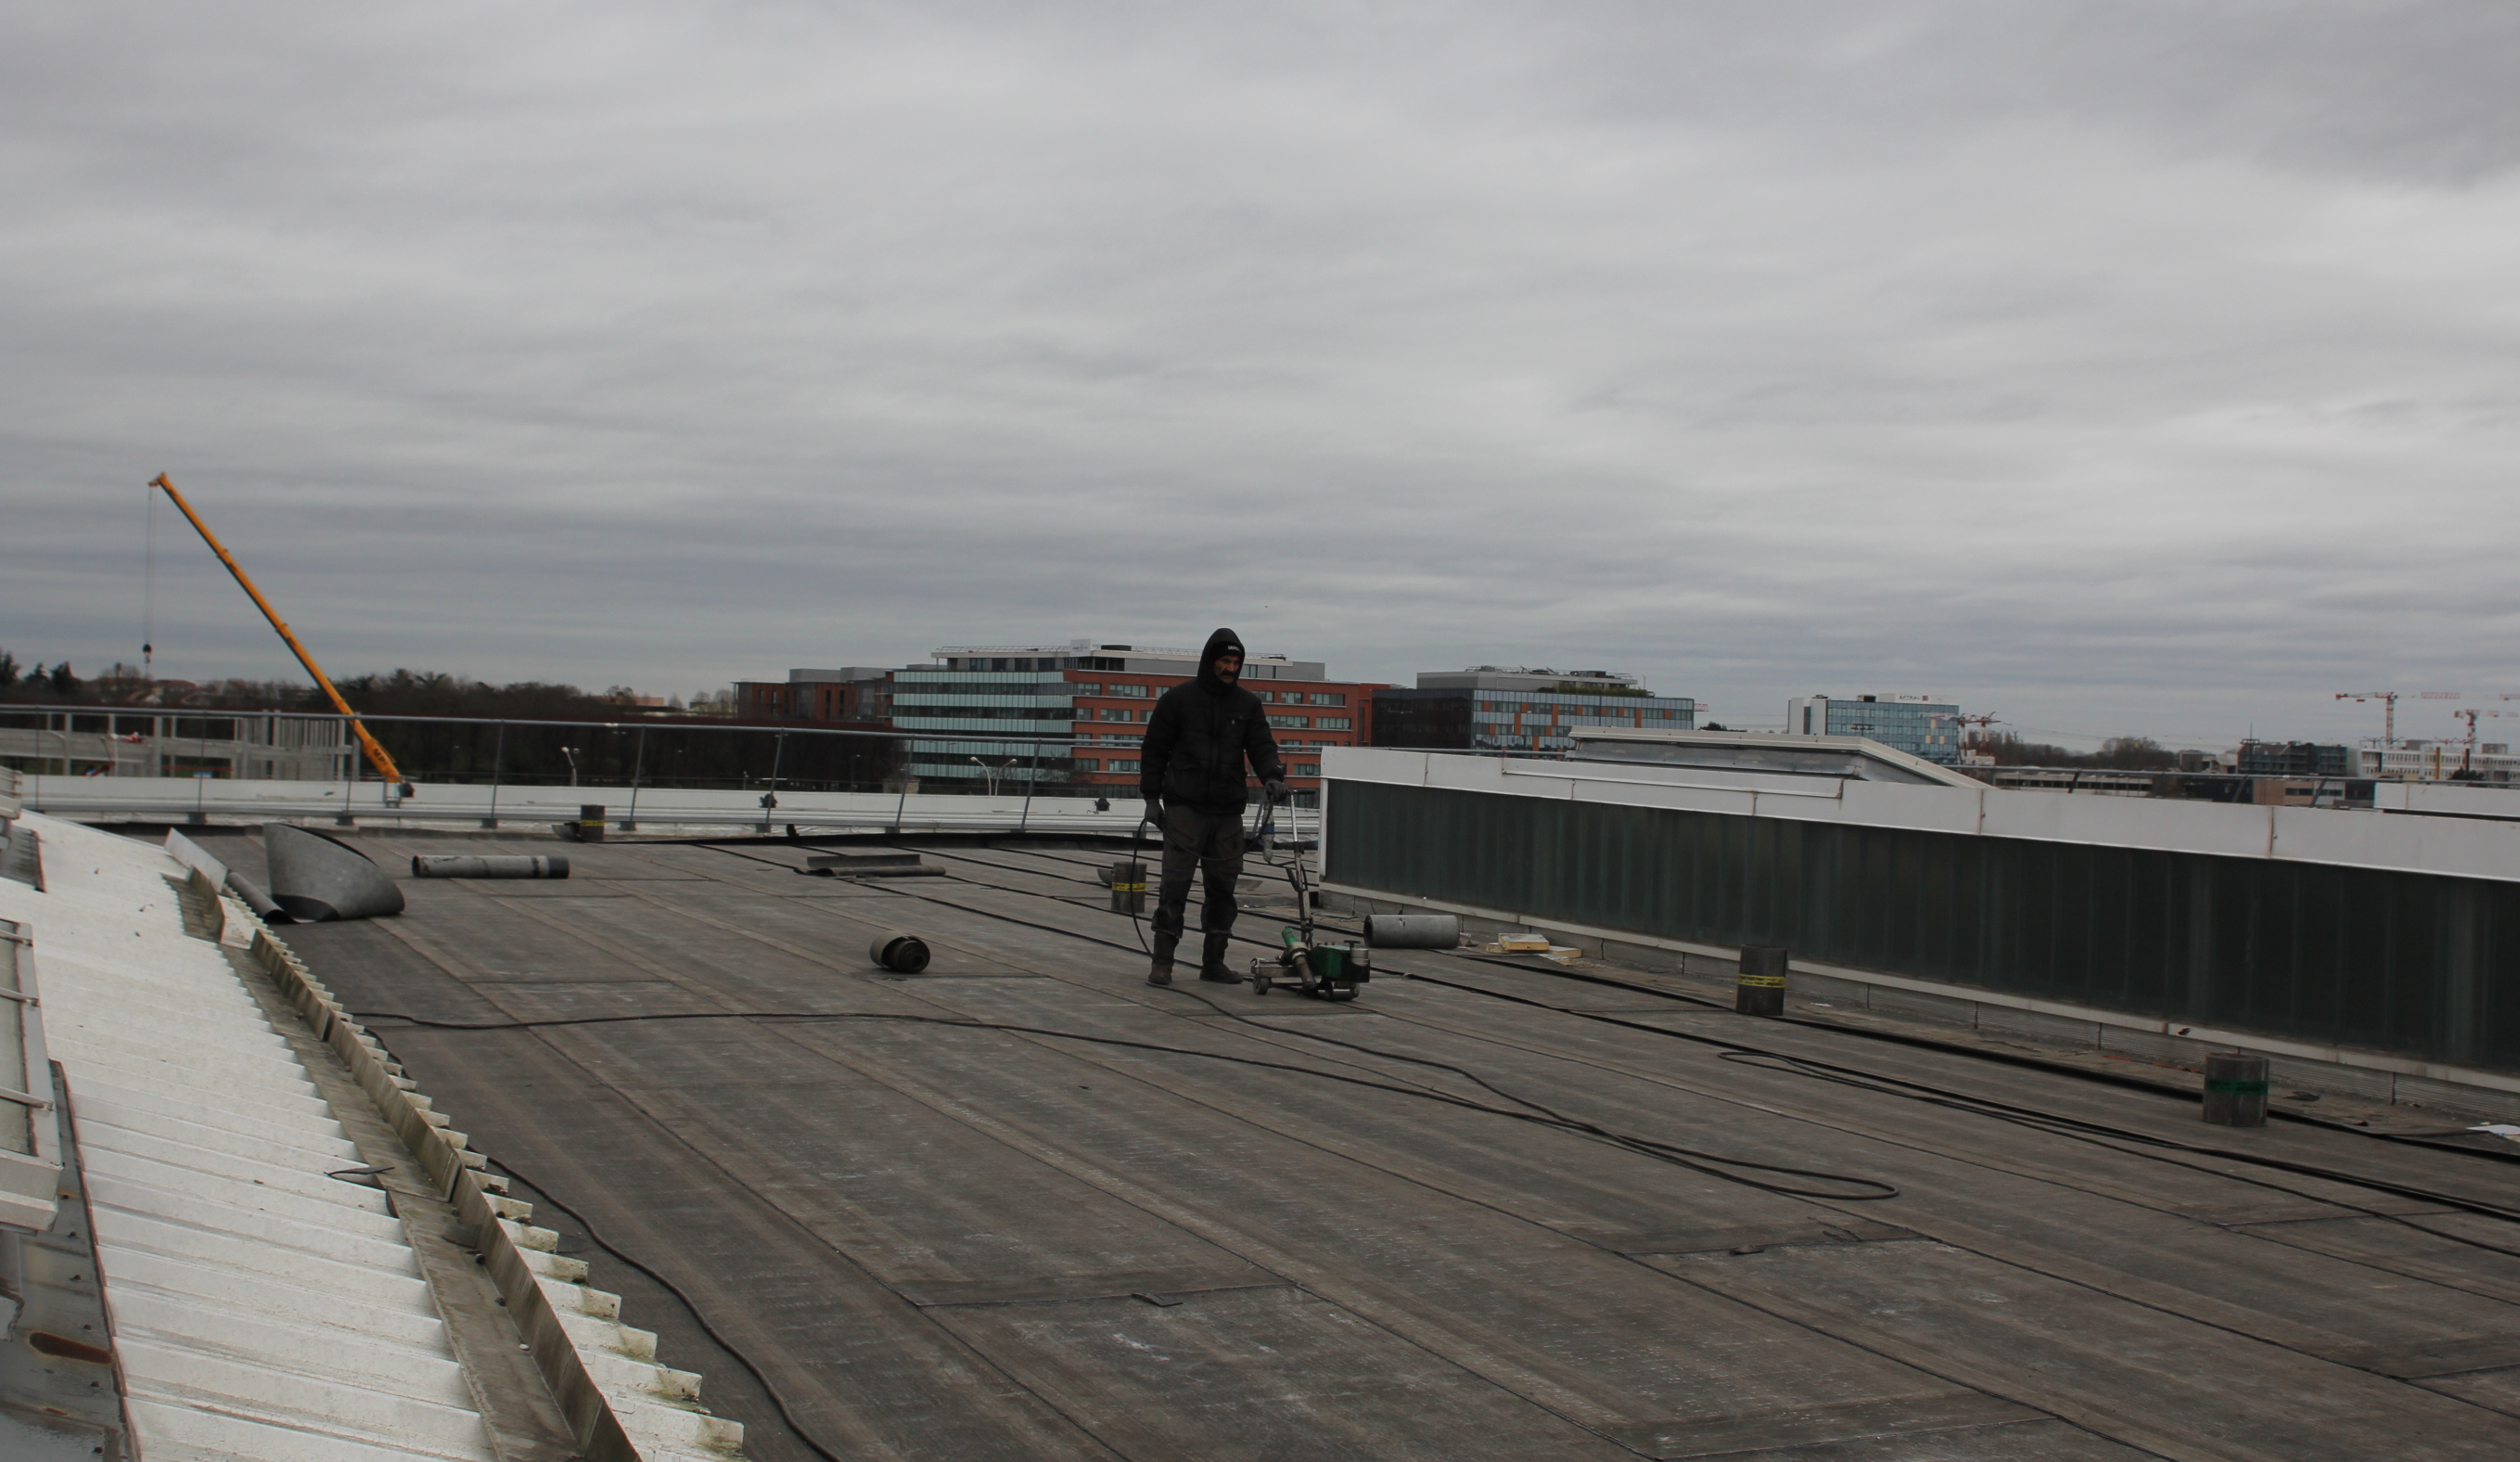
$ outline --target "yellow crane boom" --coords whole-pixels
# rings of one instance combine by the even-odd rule
[[[347,718],[368,760],[387,783],[403,784],[408,796],[408,783],[388,754],[374,737],[276,611],[177,489],[168,476],[162,473],[150,484],[163,490],[249,597],[339,713]]]

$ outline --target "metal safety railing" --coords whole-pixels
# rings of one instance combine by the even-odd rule
[[[1041,815],[1108,827],[1136,813],[1136,778],[1077,771],[1077,755],[1136,752],[1134,746],[1078,737],[988,728],[908,731],[696,718],[598,720],[361,714],[411,780],[411,794],[365,773],[337,713],[48,707],[0,708],[0,758],[29,769],[27,805],[68,815],[201,822],[254,815],[406,821],[575,820],[581,805],[599,804],[625,831],[651,823],[821,827],[1003,825],[1031,828]],[[237,748],[285,742],[330,753],[328,777],[246,776],[251,758]],[[135,750],[131,756],[80,755],[79,738],[111,738]],[[122,729],[123,721],[175,722],[172,736]]]

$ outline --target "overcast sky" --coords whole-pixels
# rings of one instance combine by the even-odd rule
[[[1733,723],[1778,722],[1788,695],[1938,692],[2044,739],[2139,732],[2181,744],[2377,731],[2337,690],[2520,691],[2511,574],[2520,446],[2520,7],[2509,4],[1546,4],[1510,5],[117,4],[9,6],[0,69],[0,648],[91,670],[139,652],[146,480],[169,471],[337,674],[403,666],[683,693],[802,665],[911,662],[941,643],[1094,639],[1193,645],[1215,624],[1364,680],[1487,662],[1630,670]],[[156,631],[160,674],[282,676],[294,667],[200,545],[160,516]],[[2453,731],[2437,702],[2402,715],[2403,735]]]

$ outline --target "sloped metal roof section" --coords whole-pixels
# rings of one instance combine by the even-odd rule
[[[206,930],[188,934],[172,859],[147,845],[46,818],[27,818],[49,852],[47,891],[0,882],[0,915],[34,931],[50,1048],[71,1091],[96,1249],[131,1431],[147,1462],[373,1462],[409,1458],[492,1462],[490,1442],[419,1265],[383,1192],[325,1175],[362,1163],[357,1149]]]
[[[380,1115],[479,1240],[480,1256],[515,1330],[590,1462],[739,1460],[742,1428],[698,1406],[699,1377],[654,1363],[654,1336],[619,1323],[619,1298],[586,1288],[584,1261],[563,1257],[444,1118],[241,901],[220,894],[225,869],[175,834],[165,849],[35,814],[19,824],[47,845],[48,890],[0,883],[0,918],[32,930],[40,942],[48,1039],[71,1100],[107,1323],[129,1429],[144,1462],[499,1462],[502,1452],[463,1363],[445,1321],[424,1265],[384,1191],[331,1175],[362,1171],[363,1154],[300,1058],[233,960],[257,964],[328,1047],[375,1107],[355,1118],[373,1136]]]
[[[1571,759],[1582,761],[1619,761],[1715,771],[1823,777],[1971,789],[1984,785],[1933,762],[1864,737],[1774,733],[1604,727],[1580,729],[1570,733],[1574,746]]]

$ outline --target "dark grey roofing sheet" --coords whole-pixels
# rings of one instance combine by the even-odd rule
[[[873,887],[803,876],[803,848],[605,846],[566,885],[416,884],[400,919],[292,930],[297,949],[354,1008],[461,1023],[726,1010],[968,1018],[1143,1042],[1159,1050],[891,1021],[674,1020],[468,1032],[374,1021],[376,1030],[478,1147],[517,1172],[542,1222],[596,1235],[669,1279],[784,1397],[796,1425],[838,1455],[914,1458],[1602,1458],[1787,1455],[1808,1459],[2505,1458],[2520,1442],[2520,1227],[2344,1183],[2036,1126],[1741,1062],[1642,1026],[1700,1032],[2138,1133],[2215,1143],[2520,1210],[2512,1166],[2299,1126],[2208,1130],[2182,1100],[1771,1023],[1432,952],[1392,953],[1361,1001],[1334,1008],[1196,983],[1155,991],[1081,849],[929,849],[959,877]],[[1404,1084],[1499,1107],[1518,1099],[1659,1142],[1897,1183],[1890,1202],[1822,1201],[1762,1191],[1565,1131],[1327,1077]],[[676,1301],[598,1248],[594,1283],[629,1295],[668,1362],[709,1372],[713,1408],[743,1421],[760,1462],[815,1455]],[[921,978],[883,976],[864,956],[883,927],[915,930],[936,952]],[[1504,1096],[1401,1056],[1474,1071]]]

